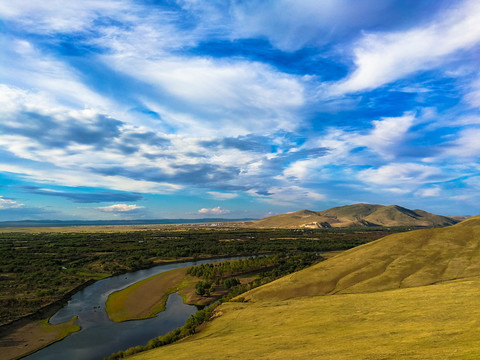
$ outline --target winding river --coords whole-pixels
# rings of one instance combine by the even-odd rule
[[[115,352],[139,345],[145,345],[149,340],[182,326],[189,317],[197,311],[197,306],[183,304],[182,297],[175,293],[169,296],[166,305],[166,310],[160,313],[155,317],[150,319],[117,323],[110,321],[105,311],[105,303],[109,294],[154,275],[174,269],[212,262],[229,260],[234,258],[219,259],[161,265],[148,269],[111,277],[98,281],[75,294],[67,304],[50,319],[51,323],[55,324],[70,320],[73,316],[78,315],[78,324],[82,327],[80,331],[35,353],[24,358],[31,360],[56,360],[60,358],[72,360],[98,360]]]

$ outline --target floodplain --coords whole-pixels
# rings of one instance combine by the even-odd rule
[[[173,262],[222,257],[280,253],[286,250],[295,253],[317,254],[322,252],[343,250],[369,242],[394,232],[408,230],[403,228],[297,230],[293,229],[253,229],[189,227],[173,226],[153,229],[149,227],[140,230],[136,227],[122,228],[101,227],[91,228],[89,232],[74,227],[61,229],[56,228],[51,232],[45,229],[3,229],[0,233],[1,282],[0,293],[0,321],[2,334],[16,334],[16,341],[26,347],[35,342],[37,347],[47,346],[49,341],[38,342],[34,336],[28,339],[23,336],[19,321],[32,322],[48,318],[66,302],[72,294],[91,282],[113,275]],[[2,336],[0,340],[3,348],[12,343]]]

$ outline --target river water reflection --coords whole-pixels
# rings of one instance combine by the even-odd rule
[[[182,298],[177,294],[171,294],[168,298],[165,311],[150,319],[117,323],[111,322],[108,318],[105,311],[105,303],[110,293],[124,288],[134,283],[154,275],[171,270],[194,265],[218,261],[229,260],[233,258],[220,259],[162,265],[147,269],[112,277],[98,281],[74,295],[71,300],[50,319],[51,323],[59,323],[68,320],[78,314],[78,323],[82,328],[82,330],[31,355],[24,358],[30,360],[37,359],[56,360],[61,359],[80,360],[101,359],[117,351],[140,345],[144,345],[151,339],[163,335],[176,328],[183,326],[186,320],[198,310],[195,306],[184,304]]]

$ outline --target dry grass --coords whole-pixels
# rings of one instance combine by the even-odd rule
[[[406,233],[398,233],[344,252],[326,261],[263,286],[250,292],[247,297],[252,300],[286,299],[301,296],[311,296],[344,293],[355,293],[380,291],[408,287],[427,285],[443,281],[480,275],[480,225],[477,217],[448,228],[419,230]]]
[[[22,326],[20,326],[4,336],[2,336],[0,340],[1,356],[4,359],[17,359],[31,353],[36,351],[64,338],[69,335],[80,330],[80,326],[76,325],[76,318],[64,323],[53,325],[49,324],[48,320],[29,322]]]
[[[480,355],[480,305],[480,277],[442,284],[374,293],[310,297],[279,301],[266,301],[251,303],[225,303],[217,310],[223,314],[207,325],[203,331],[181,342],[134,356],[131,360],[176,359],[315,359],[423,359],[478,359]]]

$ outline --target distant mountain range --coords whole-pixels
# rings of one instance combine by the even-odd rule
[[[429,213],[420,209],[412,210],[396,205],[386,206],[360,203],[358,204],[336,207],[327,210],[321,211],[302,210],[297,212],[284,214],[265,218],[260,220],[250,222],[249,226],[253,227],[268,228],[328,228],[366,226],[402,226],[425,227],[441,227],[457,224],[459,220],[449,217]]]
[[[144,220],[140,219],[134,220],[70,220],[65,221],[55,220],[33,220],[11,221],[0,221],[0,228],[9,227],[55,227],[78,226],[101,226],[124,225],[146,225],[165,224],[210,223],[240,222],[253,220],[251,219],[235,219],[213,218],[203,218],[201,219],[148,219]]]
[[[437,215],[418,209],[412,210],[396,205],[387,206],[361,203],[360,204],[348,205],[321,211],[302,210],[297,212],[278,215],[257,220],[249,219],[204,218],[200,219],[151,219],[121,220],[71,220],[67,221],[51,220],[38,220],[6,221],[0,222],[0,228],[11,227],[56,227],[79,226],[151,225],[218,223],[232,223],[236,226],[254,228],[328,228],[370,226],[401,226],[424,227],[441,227],[453,225],[469,217],[450,217]]]

